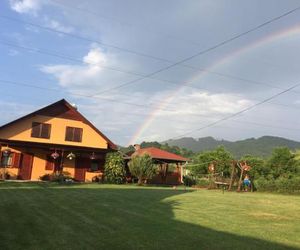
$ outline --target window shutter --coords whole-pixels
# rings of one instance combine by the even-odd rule
[[[42,138],[46,138],[48,139],[50,138],[50,134],[51,126],[50,124],[40,124],[42,125],[41,128],[42,128],[41,131],[41,136]]]
[[[68,141],[72,141],[73,137],[73,128],[71,127],[66,127],[66,131],[65,140]]]
[[[21,153],[13,153],[12,160],[12,165],[10,165],[14,168],[18,168],[20,167],[21,157],[22,156]]]
[[[46,159],[45,171],[46,170],[54,170],[54,159],[52,157],[48,155]]]
[[[41,125],[40,127],[41,124],[37,122],[33,122],[32,124],[32,128],[31,135],[33,137],[40,137],[40,129]]]
[[[82,133],[83,129],[82,128],[66,127],[66,131],[65,140],[68,141],[81,142],[82,140]]]
[[[73,138],[75,142],[81,142],[82,140],[82,129],[80,128],[74,128],[74,138]]]
[[[3,164],[2,161],[3,163],[2,155],[2,151],[0,151],[0,167],[4,166],[3,165]]]

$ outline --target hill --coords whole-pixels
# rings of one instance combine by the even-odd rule
[[[249,154],[257,156],[266,157],[270,156],[272,151],[276,147],[281,147],[285,146],[291,149],[291,150],[300,149],[300,142],[295,141],[284,138],[271,136],[264,136],[259,138],[251,138],[243,140],[233,142],[225,140],[217,140],[212,137],[205,137],[196,139],[189,137],[174,140],[170,140],[163,142],[168,144],[170,146],[177,146],[181,148],[185,148],[194,151],[192,152],[197,152],[214,149],[215,147],[223,145],[228,150],[236,157],[238,158],[246,154]]]

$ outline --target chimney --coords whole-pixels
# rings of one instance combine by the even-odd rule
[[[134,144],[135,151],[139,150],[141,148],[139,144]]]

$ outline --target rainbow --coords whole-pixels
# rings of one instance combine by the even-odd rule
[[[300,25],[296,25],[287,29],[279,30],[281,31],[274,32],[269,35],[259,39],[255,41],[228,54],[219,60],[213,63],[208,67],[204,70],[210,71],[224,64],[233,60],[238,56],[245,54],[247,52],[257,49],[266,45],[288,37],[291,37],[300,34]],[[174,98],[178,95],[181,90],[185,88],[185,85],[199,79],[210,72],[202,71],[194,75],[182,84],[179,84],[179,87],[173,91],[171,93],[164,101],[159,104],[153,109],[140,127],[136,131],[130,140],[128,144],[131,145],[137,142],[142,136],[156,118],[156,117],[168,104],[172,102]]]

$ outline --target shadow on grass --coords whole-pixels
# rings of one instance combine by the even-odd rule
[[[0,183],[0,249],[7,249],[297,249],[291,247],[250,237],[241,236],[230,233],[218,231],[198,225],[182,222],[175,219],[173,209],[179,205],[179,199],[171,200],[172,196],[183,194],[190,191],[119,186],[95,185],[75,185],[63,186],[52,184],[7,183]]]

